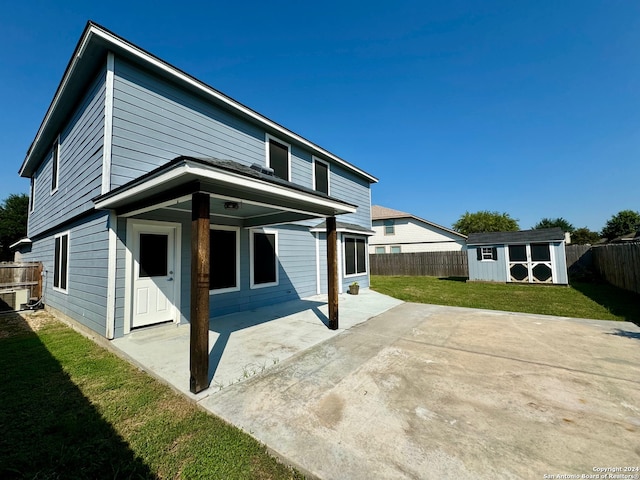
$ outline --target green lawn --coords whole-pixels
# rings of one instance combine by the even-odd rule
[[[371,276],[371,288],[379,292],[405,301],[432,304],[552,315],[583,318],[630,321],[640,325],[640,295],[625,291],[604,283],[574,283],[570,287],[554,286],[477,283],[468,283],[461,279],[443,279],[432,277],[384,276]]]
[[[14,313],[0,316],[0,478],[57,479],[61,478],[90,479],[111,478],[288,479],[302,477],[267,454],[265,447],[243,432],[202,411],[186,399],[54,319],[46,312],[39,312],[27,322]]]

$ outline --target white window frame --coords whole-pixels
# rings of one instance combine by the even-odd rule
[[[496,248],[494,247],[479,247],[481,250],[481,260],[479,260],[484,262],[488,261],[492,261],[496,263],[497,259],[493,259],[493,248]]]
[[[35,203],[36,181],[35,174],[31,177],[30,192],[30,193],[29,213],[31,213],[34,211]]]
[[[383,220],[384,235],[386,236],[390,236],[395,235],[395,221],[391,219],[386,219],[388,220]],[[391,228],[391,232],[389,233],[386,228]]]
[[[286,181],[291,181],[291,146],[289,143],[285,142],[278,138],[268,134],[265,134],[265,150],[266,166],[271,168],[270,157],[270,141],[272,140],[286,147],[287,147],[288,153],[287,158],[288,168]]]
[[[234,231],[236,235],[236,257],[235,261],[236,277],[236,286],[217,289],[210,289],[209,291],[210,295],[226,293],[240,291],[241,287],[240,268],[240,227],[223,225],[210,224],[210,231],[213,230]],[[212,273],[210,271],[210,276]]]
[[[326,195],[330,196],[331,190],[331,173],[330,166],[329,162],[322,160],[315,156],[312,156],[312,183],[314,191],[318,191],[316,183],[316,163],[324,164],[327,169],[327,190]],[[320,192],[323,193],[325,192]]]
[[[52,195],[56,193],[59,189],[60,167],[60,157],[61,151],[60,136],[58,135],[52,146],[52,169],[51,190],[50,194]],[[55,168],[55,186],[53,185],[54,179],[54,166]]]
[[[250,266],[250,289],[256,289],[270,287],[279,285],[279,269],[280,265],[279,258],[279,238],[278,231],[273,229],[267,229],[259,228],[257,229],[250,229],[249,232]],[[264,283],[256,284],[254,281],[254,236],[256,233],[263,234],[271,234],[275,235],[275,278],[276,276],[275,282]]]
[[[54,291],[66,294],[70,293],[69,292],[69,268],[70,248],[71,244],[70,239],[70,231],[66,231],[55,235],[54,238],[54,249],[53,268],[53,272],[52,287]],[[66,283],[66,288],[55,287],[56,279],[58,279],[58,284],[61,277],[62,271],[58,268],[62,265],[55,265],[55,243],[56,239],[64,237],[65,235],[67,238],[67,242],[66,269],[65,273]],[[60,242],[60,249],[62,250],[62,239]],[[62,251],[60,253],[60,259],[62,262]]]
[[[402,253],[401,246],[396,245],[392,245],[391,247],[390,245],[390,252],[391,254],[395,254]],[[394,252],[393,249],[396,248],[399,250],[396,252]]]
[[[386,247],[384,246],[375,246],[375,254],[385,254],[386,252]],[[378,251],[378,250],[382,250],[383,251]]]
[[[342,243],[343,255],[342,263],[343,267],[344,274],[344,278],[356,277],[361,276],[368,275],[369,267],[368,256],[367,252],[368,244],[367,239],[360,236],[348,235],[344,235]],[[365,270],[362,272],[358,272],[357,253],[357,246],[355,253],[356,268],[356,272],[351,274],[347,274],[346,255],[346,251],[345,251],[348,239],[354,239],[356,246],[358,240],[364,240],[365,264]]]

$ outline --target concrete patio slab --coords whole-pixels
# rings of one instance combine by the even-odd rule
[[[189,392],[189,353],[190,325],[161,325],[137,330],[122,338],[113,340],[111,344],[132,362],[191,398],[199,400],[228,386],[238,383],[279,364],[288,358],[402,303],[398,300],[368,289],[361,289],[359,295],[340,294],[339,298],[340,312],[339,330],[334,331],[327,328],[328,321],[327,296],[321,295],[214,318],[210,320],[209,336],[210,358],[209,376],[210,388],[196,395]]]
[[[245,430],[313,478],[332,479],[411,478],[420,479],[463,478],[592,478],[608,469],[640,466],[640,329],[632,323],[573,319],[405,303],[308,349],[243,382],[235,383],[200,401],[201,406]]]

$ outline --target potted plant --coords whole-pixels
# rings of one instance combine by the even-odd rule
[[[349,294],[356,295],[358,295],[359,291],[359,286],[358,282],[353,282],[353,283],[349,285]]]

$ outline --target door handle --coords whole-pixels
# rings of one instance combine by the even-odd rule
[[[168,281],[173,281],[173,278],[171,277],[166,280]]]

